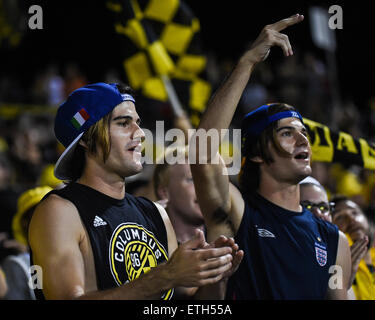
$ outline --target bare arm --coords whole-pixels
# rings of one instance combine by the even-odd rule
[[[166,291],[177,286],[199,286],[213,283],[221,279],[221,275],[231,267],[231,248],[214,248],[206,250],[195,250],[203,240],[201,235],[182,245],[173,253],[171,259],[133,281],[116,288],[102,291],[88,291],[86,285],[84,258],[80,246],[84,236],[84,230],[76,208],[71,202],[54,195],[52,195],[37,207],[31,222],[29,232],[29,239],[33,254],[34,263],[41,266],[43,271],[43,293],[47,299],[158,299]]]
[[[85,290],[84,260],[79,245],[84,236],[83,228],[76,209],[72,203],[57,196],[52,195],[40,204],[35,211],[29,227],[29,240],[33,255],[33,260],[34,264],[41,266],[43,273],[43,293],[47,299],[72,299],[84,294]]]
[[[253,70],[256,64],[264,60],[268,55],[269,51],[272,46],[278,46],[282,48],[285,56],[293,55],[292,49],[287,36],[280,31],[303,20],[303,16],[296,15],[291,17],[266,26],[252,45],[240,58],[232,71],[210,101],[206,111],[201,120],[198,130],[202,129],[206,131],[213,129],[220,134],[220,130],[228,128],[242,94],[249,80]],[[196,154],[196,159],[200,160],[204,159],[209,164],[192,164],[191,168],[200,206],[205,217],[207,225],[223,224],[226,231],[225,235],[232,236],[237,232],[243,213],[243,199],[232,193],[233,188],[230,187],[228,175],[223,174],[224,164],[219,157],[218,150],[211,150],[212,145],[209,140],[202,142],[193,136],[192,152]],[[207,154],[200,154],[199,150],[205,150],[201,144],[207,142]],[[236,207],[231,205],[234,203],[241,203]],[[213,159],[210,155],[215,155]],[[236,197],[236,201],[232,200]]]
[[[348,300],[348,290],[350,281],[351,273],[351,255],[349,246],[348,241],[344,233],[339,230],[339,235],[337,255],[336,260],[336,267],[338,271],[337,273],[331,275],[331,280],[330,278],[327,294],[327,298],[331,300]],[[337,285],[337,283],[333,281],[332,277],[336,276],[342,276],[342,286]]]

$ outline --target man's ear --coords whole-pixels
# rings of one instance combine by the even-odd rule
[[[264,160],[259,156],[253,156],[255,157],[251,157],[250,160],[256,163],[260,163],[259,164],[264,162]]]

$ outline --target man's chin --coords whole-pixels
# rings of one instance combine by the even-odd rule
[[[300,175],[301,180],[302,180],[311,175],[312,174],[312,170],[310,165],[309,165],[305,167],[302,171]]]
[[[136,174],[137,174],[143,171],[143,166],[140,162],[138,163],[137,163],[134,169],[135,173]]]
[[[302,171],[299,175],[298,173],[296,181],[298,183],[305,179],[306,178],[311,175],[312,171],[310,167],[310,170],[305,170],[303,173]]]
[[[142,164],[139,162],[128,168],[127,172],[124,174],[125,178],[133,176],[138,174],[142,172],[143,168]]]

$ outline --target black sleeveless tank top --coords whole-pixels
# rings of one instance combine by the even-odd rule
[[[123,199],[115,199],[89,187],[78,183],[71,183],[62,189],[51,191],[45,198],[54,193],[72,202],[77,208],[81,219],[89,236],[95,263],[96,277],[98,290],[104,290],[119,286],[135,279],[161,263],[168,260],[168,245],[166,229],[157,207],[148,199],[141,197],[135,197],[127,193]],[[163,294],[161,299],[170,299],[173,295],[173,288]],[[41,298],[42,292],[36,292],[37,298]]]

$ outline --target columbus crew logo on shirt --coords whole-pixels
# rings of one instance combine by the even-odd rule
[[[162,262],[168,259],[165,248],[162,245],[156,238],[154,234],[142,226],[134,223],[125,223],[118,226],[113,233],[111,239],[109,249],[110,266],[112,275],[118,285],[121,285],[138,278],[141,274],[146,273]],[[173,294],[173,289],[171,289],[161,297],[166,300],[171,298]]]

